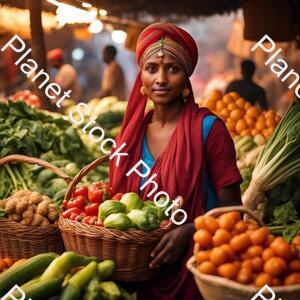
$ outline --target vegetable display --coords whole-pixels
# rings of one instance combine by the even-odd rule
[[[10,154],[21,154],[29,156],[36,157],[49,162],[60,168],[71,177],[75,176],[81,168],[95,159],[95,155],[91,149],[87,147],[76,130],[70,122],[66,121],[64,116],[57,114],[35,109],[26,105],[24,102],[14,102],[10,101],[0,103],[0,158]],[[67,186],[63,179],[59,178],[49,170],[46,170],[39,166],[29,166],[25,164],[7,164],[0,167],[0,199],[6,198],[16,191],[23,189],[27,189],[37,191],[49,197],[60,204],[62,202]],[[87,183],[99,180],[107,180],[108,172],[108,167],[102,166],[89,173],[83,180]]]
[[[0,280],[1,284],[0,291],[0,296],[3,296],[17,284],[27,297],[34,299],[46,299],[71,300],[80,299],[91,300],[104,299],[102,300],[122,299],[126,300],[130,298],[129,294],[114,282],[109,281],[115,270],[115,263],[111,260],[99,262],[96,257],[91,257],[78,255],[73,252],[66,252],[59,256],[54,253],[46,253],[37,255],[17,265],[15,265],[0,274]],[[21,295],[20,290],[14,289],[13,295],[17,300]]]
[[[272,235],[267,227],[259,227],[256,222],[252,221],[248,223],[241,220],[241,215],[237,212],[230,212],[221,215],[217,218],[210,216],[199,216],[194,221],[196,232],[194,236],[195,245],[194,250],[195,258],[198,268],[201,273],[223,277],[247,285],[253,285],[257,287],[262,287],[266,284],[270,286],[276,286],[300,284],[300,235],[293,239],[292,244],[287,243],[282,237],[276,237]]]
[[[31,226],[43,226],[48,225],[55,222],[58,218],[60,211],[56,204],[52,202],[50,198],[41,194],[37,192],[32,192],[28,190],[22,190],[15,193],[8,198],[0,201],[0,206],[5,212],[8,219],[15,222],[18,222],[24,225]]]

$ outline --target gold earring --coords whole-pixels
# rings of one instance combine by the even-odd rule
[[[185,87],[182,93],[182,96],[186,102],[186,98],[189,96],[190,92],[188,88],[186,87]]]
[[[146,89],[144,85],[142,85],[140,89],[140,93],[144,96],[146,95]]]

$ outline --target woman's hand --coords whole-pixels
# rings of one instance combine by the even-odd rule
[[[170,231],[170,232],[166,233],[152,252],[151,255],[154,258],[150,264],[150,268],[158,267],[164,264],[174,263],[181,255],[185,250],[193,235],[195,231],[194,226],[191,222],[190,224],[186,224],[179,227]]]

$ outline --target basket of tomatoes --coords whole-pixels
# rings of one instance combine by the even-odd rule
[[[269,229],[247,208],[240,206],[235,207],[217,208],[210,211],[205,215],[197,217],[194,222],[196,230],[194,237],[195,244],[194,249],[194,254],[187,263],[187,267],[193,274],[198,287],[205,300],[239,300],[250,299],[261,290],[269,300],[274,292],[277,298],[288,300],[300,299],[300,236],[295,238],[291,244],[287,243],[282,237],[276,237],[269,233]],[[246,221],[242,220],[241,213],[249,215],[252,220]],[[264,289],[267,284],[268,288]]]

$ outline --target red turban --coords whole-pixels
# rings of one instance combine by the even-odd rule
[[[198,51],[197,46],[194,40],[187,32],[180,28],[175,25],[168,23],[154,23],[143,30],[139,37],[137,41],[136,53],[137,61],[139,65],[145,61],[149,56],[158,51],[162,48],[171,55],[178,59],[178,60],[182,65],[185,69],[186,73],[190,76],[194,70],[197,63],[198,57]],[[159,42],[162,41],[162,44]]]
[[[57,49],[50,50],[47,55],[47,59],[50,60],[59,61],[63,60],[63,50],[59,48],[55,48]]]

